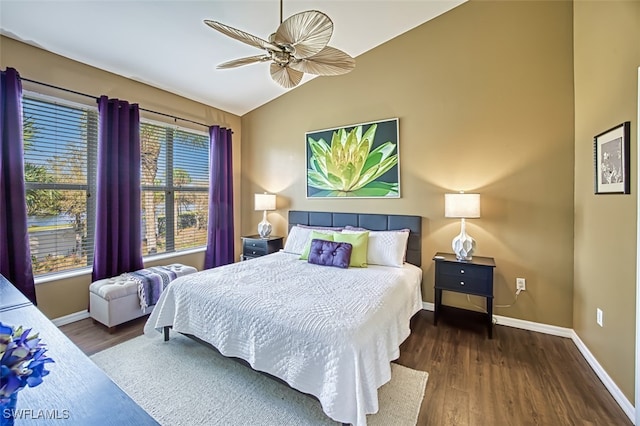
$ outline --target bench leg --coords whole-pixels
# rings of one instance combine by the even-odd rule
[[[109,334],[113,334],[115,332],[116,328],[116,326],[110,326],[112,327],[108,327],[108,332]]]
[[[164,338],[164,342],[169,341],[169,326],[165,326],[164,328],[163,326]]]

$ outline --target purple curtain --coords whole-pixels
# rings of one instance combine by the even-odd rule
[[[138,105],[115,99],[108,99],[105,95],[98,98],[99,125],[97,175],[96,224],[92,280],[94,281],[143,268],[141,241],[141,211],[140,136],[139,131],[140,125]]]
[[[217,126],[211,126],[209,130],[210,140],[210,157],[209,162],[210,168],[209,205],[207,248],[205,254],[205,269],[211,268],[232,263],[234,262],[234,224],[233,201],[232,130]]]
[[[23,156],[22,88],[20,77],[17,71],[11,67],[0,73],[0,240],[0,273],[11,282],[30,300],[36,305],[36,295],[32,267],[28,233]]]

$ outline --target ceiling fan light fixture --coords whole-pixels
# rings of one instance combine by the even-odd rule
[[[217,69],[224,69],[233,68],[259,62],[271,61],[270,72],[273,80],[283,87],[288,89],[297,86],[305,73],[326,76],[338,75],[347,73],[355,68],[355,59],[346,53],[340,50],[327,45],[333,33],[333,23],[327,15],[316,10],[310,10],[295,14],[281,22],[275,33],[269,36],[268,41],[216,21],[204,20],[205,24],[227,36],[255,47],[266,50],[266,54],[253,56],[232,60],[218,65]],[[281,5],[281,21],[282,19],[282,3]]]

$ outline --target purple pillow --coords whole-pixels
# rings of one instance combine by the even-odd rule
[[[333,266],[343,268],[348,268],[350,261],[352,249],[351,243],[329,241],[318,239],[313,239],[311,242],[310,250],[308,258],[308,262],[314,264],[326,266]]]

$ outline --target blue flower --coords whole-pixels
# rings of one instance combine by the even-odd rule
[[[20,327],[14,328],[0,323],[0,402],[4,402],[13,394],[27,386],[34,387],[42,383],[43,378],[50,373],[45,367],[47,363],[55,362],[45,355],[46,348],[37,335],[29,336],[31,329],[24,330]]]

